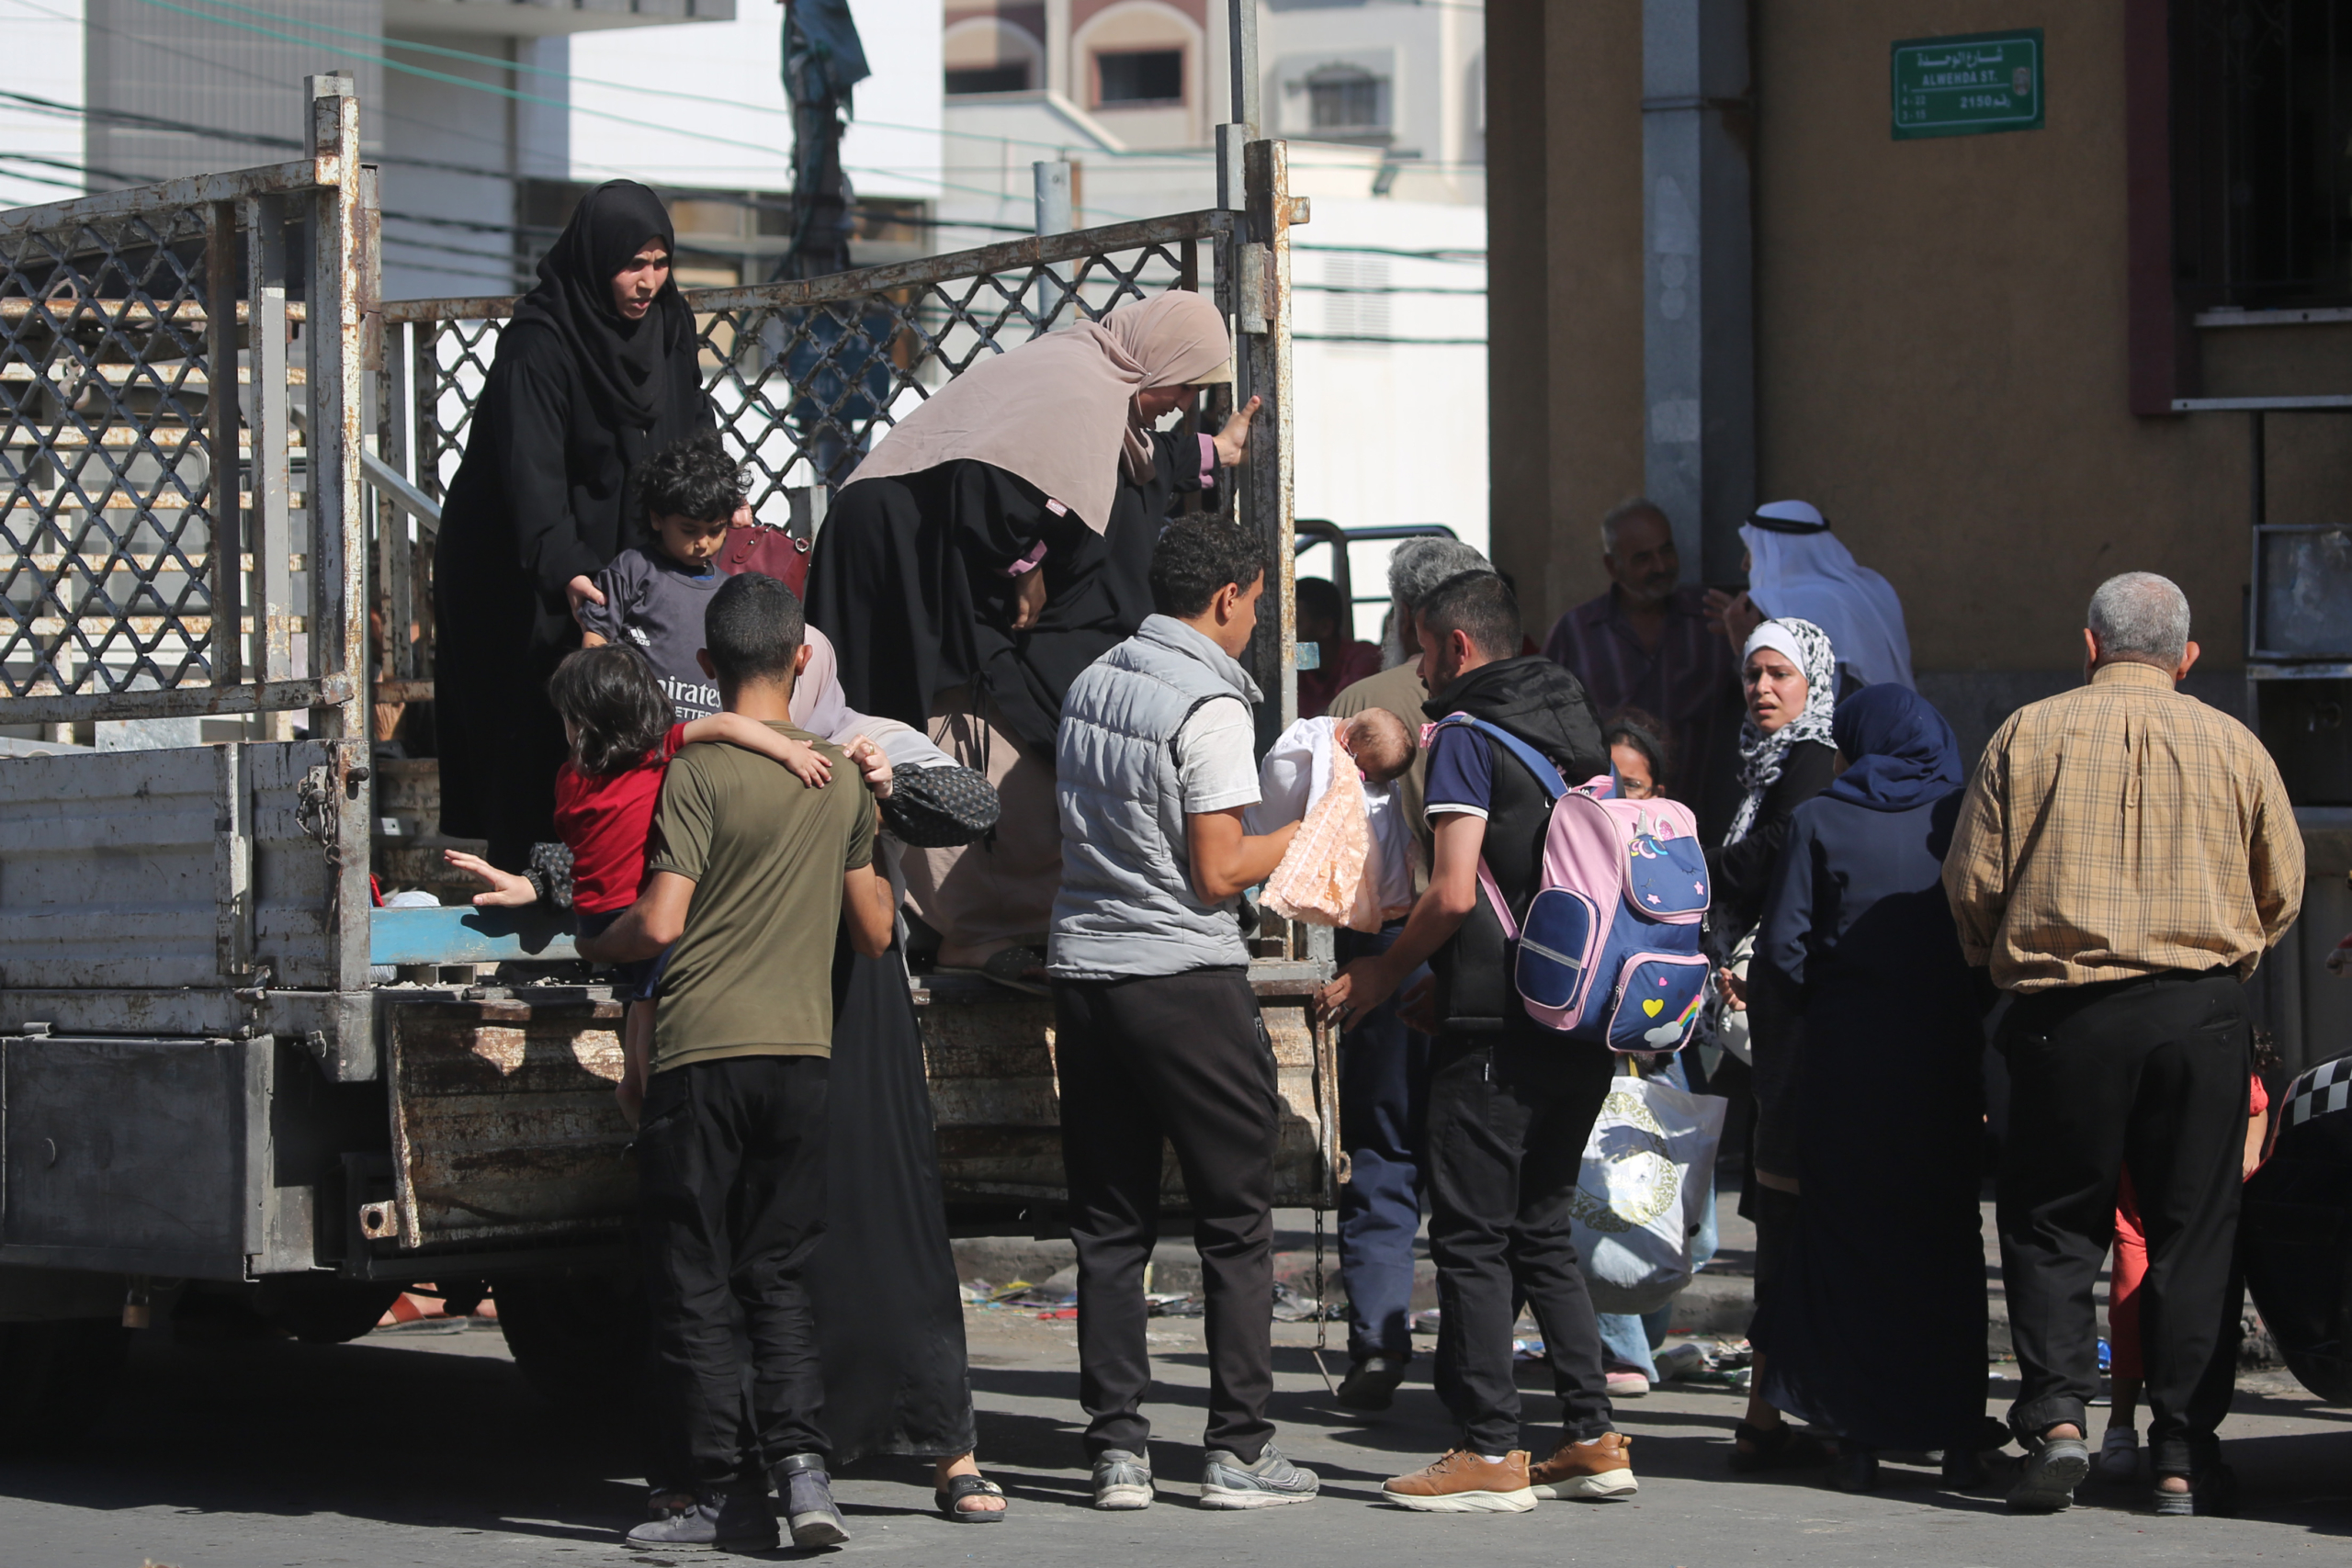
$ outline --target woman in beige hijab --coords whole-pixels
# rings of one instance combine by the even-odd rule
[[[942,938],[938,962],[1042,993],[1042,940],[1060,873],[1051,750],[1063,696],[1080,671],[1136,629],[1151,611],[1147,579],[1151,547],[1178,497],[1215,487],[1217,469],[1243,459],[1254,399],[1213,438],[1172,435],[1154,427],[1171,412],[1191,408],[1199,387],[1230,382],[1231,343],[1222,313],[1204,296],[1174,289],[980,360],[929,399],[881,439],[832,503],[811,564],[808,614],[834,644],[841,685],[850,708],[923,728],[958,762],[983,771],[999,790],[1003,814],[992,838],[964,849],[910,852],[905,863],[910,902]]]

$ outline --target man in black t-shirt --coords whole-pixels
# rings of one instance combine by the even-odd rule
[[[1570,1235],[1570,1208],[1586,1143],[1609,1089],[1614,1063],[1606,1048],[1565,1040],[1530,1021],[1510,981],[1504,928],[1478,887],[1481,861],[1515,916],[1522,916],[1537,886],[1550,805],[1544,784],[1501,743],[1469,727],[1444,727],[1431,742],[1426,803],[1435,849],[1430,886],[1388,951],[1351,964],[1319,998],[1329,1015],[1376,1006],[1422,961],[1433,966],[1434,1052],[1427,1140],[1432,1252],[1442,1302],[1438,1383],[1464,1430],[1460,1446],[1420,1472],[1387,1482],[1383,1495],[1405,1508],[1438,1512],[1525,1512],[1540,1495],[1598,1501],[1632,1495],[1636,1489],[1624,1437],[1614,1432],[1596,1318]],[[1471,573],[1442,583],[1414,608],[1430,719],[1462,712],[1501,728],[1544,755],[1570,785],[1608,771],[1598,719],[1577,679],[1543,657],[1518,657],[1521,624],[1510,588],[1493,573]],[[1535,1314],[1564,1412],[1562,1440],[1537,1466],[1519,1446],[1521,1411],[1512,1362],[1515,1280]]]

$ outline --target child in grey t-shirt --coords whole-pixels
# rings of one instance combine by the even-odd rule
[[[683,723],[715,714],[721,707],[716,685],[699,666],[707,607],[726,577],[718,568],[729,524],[745,499],[740,469],[726,455],[716,434],[679,442],[652,457],[640,474],[639,491],[651,540],[646,547],[623,549],[594,581],[602,602],[580,604],[578,615],[586,647],[625,641],[645,655]]]

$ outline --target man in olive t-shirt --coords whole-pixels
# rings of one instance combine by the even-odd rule
[[[629,961],[673,949],[657,1005],[654,1062],[638,1138],[645,1269],[656,1353],[654,1391],[662,1491],[693,1497],[629,1533],[631,1545],[763,1550],[778,1540],[765,1490],[773,1480],[797,1547],[835,1545],[848,1538],[829,1493],[815,1324],[802,1273],[823,1232],[832,964],[838,931],[869,957],[888,951],[895,919],[888,883],[872,867],[876,791],[888,789],[888,764],[864,741],[852,756],[823,747],[834,767],[829,783],[812,789],[766,759],[709,744],[688,747],[670,763],[654,827],[659,842],[638,901],[582,953],[601,961]],[[712,595],[700,660],[718,685],[724,707],[813,743],[788,724],[793,680],[807,659],[800,604],[777,580],[746,572]],[[734,1323],[739,1311],[750,1348],[751,1430],[742,1421],[744,1371]]]

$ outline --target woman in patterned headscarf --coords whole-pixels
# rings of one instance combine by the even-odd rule
[[[1797,807],[1824,791],[1835,777],[1836,749],[1831,730],[1837,664],[1830,640],[1818,626],[1805,620],[1766,620],[1750,634],[1742,651],[1741,678],[1747,714],[1738,739],[1743,798],[1723,845],[1708,852],[1713,897],[1710,941],[1726,965],[1720,973],[1725,1010],[1710,1010],[1710,1031],[1717,1045],[1747,1060],[1754,1090],[1749,1103],[1748,1179],[1744,1182],[1739,1209],[1757,1227],[1756,1292],[1760,1303],[1776,1284],[1794,1223],[1796,1163],[1790,1144],[1793,1120],[1786,1097],[1794,1081],[1793,1047],[1785,1017],[1767,1007],[1751,1019],[1746,1012],[1747,963],[1757,922]],[[1829,1452],[1817,1438],[1789,1426],[1763,1397],[1765,1346],[1760,1343],[1747,1416],[1736,1427],[1733,1468],[1748,1471],[1827,1462]]]

